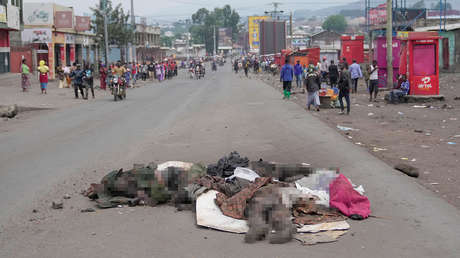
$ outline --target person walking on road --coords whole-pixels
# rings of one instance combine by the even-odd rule
[[[81,67],[78,63],[78,65],[76,65],[76,69],[72,71],[71,75],[69,76],[72,78],[73,82],[74,90],[75,94],[75,98],[78,99],[79,98],[78,94],[78,90],[80,90],[81,95],[84,100],[85,97],[83,87],[83,81],[84,73],[81,69]]]
[[[91,89],[92,96],[93,100],[95,98],[94,89],[93,69],[92,65],[87,64],[85,68],[84,75],[84,79],[86,83],[86,93],[84,99],[86,99],[87,101],[89,94],[89,89]]]
[[[39,66],[37,69],[39,72],[39,78],[41,89],[41,93],[43,94],[47,94],[48,78],[49,68],[46,64],[44,60],[42,60],[39,62]]]
[[[26,59],[24,59],[22,60],[21,71],[21,85],[23,92],[26,92],[30,86],[30,77],[29,79],[30,73],[30,69],[27,65],[26,63]]]
[[[352,91],[353,93],[357,93],[358,80],[363,77],[363,76],[360,65],[359,64],[358,65],[356,60],[353,60],[353,62],[351,66],[349,67],[349,71],[350,75],[353,85]]]
[[[349,97],[350,89],[350,75],[347,66],[342,66],[341,69],[340,76],[338,84],[339,88],[339,97],[338,95],[341,110],[340,114],[344,114],[344,111],[343,98],[345,98],[347,105],[347,115],[349,115],[350,111],[350,95]]]
[[[324,56],[322,61],[321,64],[320,69],[321,73],[320,77],[321,75],[321,81],[325,81],[327,84],[328,75],[327,77],[328,73],[329,70],[328,69],[329,67],[327,63],[327,58],[328,57]]]
[[[370,67],[369,78],[370,81],[369,86],[369,92],[370,96],[369,100],[371,103],[372,99],[372,95],[374,94],[374,101],[376,102],[379,89],[378,82],[378,67],[377,62],[375,59]]]
[[[320,88],[321,82],[320,76],[318,72],[313,65],[310,65],[307,71],[307,74],[305,79],[305,83],[307,91],[308,92],[306,105],[308,110],[310,110],[310,106],[313,104],[317,111],[320,111],[319,107],[320,105],[319,96],[318,92]]]
[[[63,70],[62,66],[58,66],[56,70],[57,70],[57,75],[59,80],[59,84],[58,88],[64,88],[65,78],[64,70]]]
[[[337,82],[339,75],[338,68],[336,64],[335,65],[334,60],[331,60],[328,68],[329,74],[328,72],[329,77],[329,81],[330,81],[331,88],[333,88],[337,86]]]
[[[249,60],[245,60],[247,61],[244,61],[244,72],[246,77],[248,77],[249,65]]]
[[[107,69],[104,64],[100,64],[100,71],[99,69],[100,77],[100,89],[105,90],[106,90],[106,85],[107,73]]]
[[[283,83],[283,87],[284,95],[283,99],[290,99],[291,92],[291,88],[292,82],[294,75],[294,69],[292,65],[290,64],[290,60],[288,59],[286,59],[286,61],[281,70],[280,77],[280,81],[284,82]]]
[[[302,67],[299,60],[297,62],[294,67],[294,72],[296,80],[296,84],[297,88],[301,88],[302,86]]]

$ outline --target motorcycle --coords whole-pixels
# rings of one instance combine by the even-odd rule
[[[113,97],[114,95],[114,101],[125,99],[126,99],[126,84],[122,76],[121,78],[116,76],[114,77],[113,78],[111,83],[112,93]]]

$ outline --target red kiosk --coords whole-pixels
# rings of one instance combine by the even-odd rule
[[[409,95],[439,95],[439,37],[436,32],[398,32],[398,37],[401,41],[401,49],[399,74],[407,74],[410,85]]]
[[[356,36],[341,36],[341,46],[342,44],[341,56],[342,58],[346,57],[347,62],[351,64],[352,60],[356,60],[358,64],[359,63],[363,63],[364,61],[364,36],[360,35]]]

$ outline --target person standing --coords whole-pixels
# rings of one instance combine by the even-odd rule
[[[317,111],[320,111],[319,107],[320,105],[318,92],[321,84],[321,81],[320,76],[318,72],[313,65],[310,65],[307,71],[307,73],[305,83],[307,91],[308,92],[306,105],[308,110],[310,110],[310,106],[313,104]]]
[[[299,60],[298,60],[295,65],[294,68],[294,73],[296,80],[296,84],[297,88],[301,88],[302,86],[302,67]]]
[[[350,76],[353,84],[352,93],[357,93],[358,80],[363,77],[363,76],[360,65],[359,64],[358,65],[356,60],[353,60],[353,62],[349,69]]]
[[[320,78],[322,81],[326,81],[327,82],[328,69],[327,58],[328,57],[324,56],[322,62],[321,61],[321,66],[320,70],[321,72],[321,78]]]
[[[37,69],[39,72],[39,78],[41,89],[41,93],[43,94],[47,94],[48,78],[49,68],[46,64],[44,60],[42,60],[39,62],[39,66]]]
[[[104,64],[100,64],[100,70],[99,68],[100,78],[100,89],[105,90],[106,90],[106,84],[107,74],[107,70]]]
[[[26,92],[30,86],[30,77],[29,79],[30,73],[30,69],[27,65],[26,63],[26,59],[24,59],[22,60],[21,71],[21,85],[23,92]]]
[[[81,67],[78,63],[75,70],[73,70],[70,76],[73,80],[74,90],[75,94],[75,98],[78,99],[78,90],[80,90],[81,95],[84,100],[85,97],[83,87],[83,81],[84,73],[81,69]]]
[[[338,68],[336,64],[335,65],[334,60],[331,60],[330,62],[329,69],[328,67],[329,74],[328,74],[331,87],[332,88],[336,87],[337,86],[337,82],[339,75]]]
[[[289,64],[290,60],[288,59],[286,59],[286,61],[281,70],[280,77],[280,81],[284,82],[283,83],[283,87],[284,95],[283,99],[290,99],[291,92],[291,88],[292,82],[294,75],[294,69],[290,63]]]
[[[349,115],[350,111],[350,95],[349,97],[350,89],[350,75],[347,66],[342,66],[338,83],[339,89],[339,97],[338,95],[341,110],[340,114],[344,114],[344,111],[343,98],[345,98],[347,105],[347,115]]]
[[[64,68],[64,73],[66,84],[65,83],[65,88],[70,88],[71,82],[70,76],[71,70],[71,68],[69,66],[65,65]]]
[[[378,67],[377,62],[375,59],[370,67],[369,78],[369,92],[370,96],[369,100],[371,103],[373,92],[374,94],[374,101],[376,102],[379,89],[378,82]]]
[[[246,77],[248,77],[249,65],[249,60],[245,60],[247,61],[244,61],[244,72]]]
[[[95,98],[94,89],[93,69],[92,65],[87,64],[85,68],[84,75],[84,79],[86,83],[86,94],[84,99],[86,99],[87,101],[89,94],[89,89],[91,89],[91,91],[93,99]]]
[[[64,71],[62,67],[63,66],[58,66],[57,69],[57,73],[59,81],[59,85],[58,88],[64,88],[64,82],[65,78]]]

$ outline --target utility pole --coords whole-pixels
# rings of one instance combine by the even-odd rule
[[[129,48],[129,53],[130,57],[129,58],[129,62],[136,62],[136,51],[134,46],[133,48],[132,40],[131,38],[128,44]],[[134,0],[131,0],[131,28],[135,34],[136,27],[135,26],[134,6]]]
[[[213,31],[214,31],[213,35],[214,49],[213,54],[216,55],[217,53],[216,37],[216,27],[214,24]]]
[[[387,56],[387,88],[392,89],[393,87],[393,66],[392,39],[393,34],[392,36],[393,31],[392,26],[392,0],[387,0],[386,7],[387,22],[386,27],[386,46],[387,46],[386,50]]]
[[[107,6],[107,1],[105,0],[102,1],[103,4],[102,9],[103,7],[104,19],[104,34],[105,52],[105,66],[108,67],[108,57],[109,53],[108,32],[108,22],[107,11],[108,13]]]

